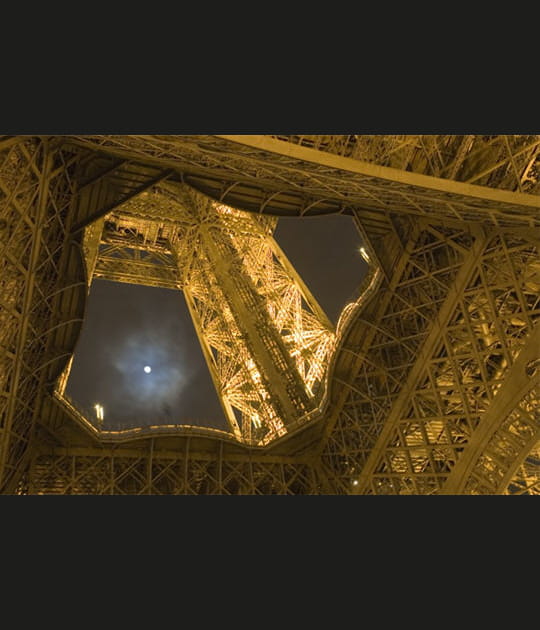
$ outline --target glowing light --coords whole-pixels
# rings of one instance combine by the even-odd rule
[[[364,247],[360,247],[359,251],[362,257],[366,262],[370,262],[370,258],[365,248]]]
[[[354,480],[353,483],[353,485],[358,485],[359,481],[358,483],[358,480]]]
[[[103,421],[104,417],[104,410],[103,406],[99,404],[95,404],[94,407],[96,411],[96,416],[98,421]]]
[[[145,366],[144,368],[144,372],[148,374],[149,373],[151,372],[151,367],[149,366]]]

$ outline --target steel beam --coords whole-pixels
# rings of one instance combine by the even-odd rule
[[[260,213],[293,216],[306,216],[339,212],[351,213],[355,210],[423,216],[431,220],[457,219],[463,222],[480,221],[496,226],[540,225],[540,198],[534,195],[474,185],[379,165],[313,149],[267,136],[247,136],[104,136],[67,137],[67,141],[123,158],[172,169],[187,183],[213,198],[238,208]]]
[[[21,318],[17,335],[14,363],[10,386],[10,394],[7,405],[2,438],[0,445],[0,489],[4,482],[14,414],[18,401],[18,391],[25,358],[25,348],[27,341],[27,335],[30,324],[30,314],[35,286],[35,272],[41,251],[42,241],[42,231],[44,226],[48,196],[49,177],[52,166],[52,156],[44,144],[37,148],[30,161],[35,161],[37,155],[42,154],[42,163],[40,173],[38,198],[36,205],[36,210],[31,222],[32,232],[32,240],[30,258],[26,272],[24,294],[21,313]]]
[[[268,136],[240,135],[223,135],[217,137],[255,149],[295,159],[301,162],[308,162],[328,167],[337,171],[343,171],[357,174],[375,183],[382,188],[389,184],[401,184],[415,196],[429,191],[438,193],[465,205],[472,204],[476,206],[477,200],[485,203],[486,209],[490,208],[491,203],[509,206],[519,206],[526,209],[540,210],[540,198],[536,196],[485,187],[393,168],[366,162],[289,143],[285,143]],[[455,218],[450,214],[450,218]]]
[[[462,292],[479,260],[486,243],[486,237],[481,231],[477,230],[475,242],[466,259],[462,265],[445,302],[433,322],[425,341],[416,354],[414,365],[410,371],[406,381],[401,388],[400,393],[393,405],[382,430],[361,473],[353,490],[353,494],[362,494],[370,480],[377,464],[387,445],[388,439],[395,427],[397,421],[401,418],[406,405],[410,403],[410,398],[426,365],[440,340],[445,327],[461,296]]]
[[[108,214],[123,204],[131,200],[160,183],[164,181],[172,175],[174,172],[169,170],[150,180],[139,186],[127,194],[120,197],[113,202],[106,205],[93,212],[87,217],[74,226],[72,233],[75,235],[94,222]]]
[[[517,406],[520,400],[534,387],[540,384],[540,375],[537,371],[531,377],[527,373],[526,368],[529,363],[538,359],[540,351],[540,324],[537,324],[527,338],[519,355],[515,358],[512,366],[506,371],[504,381],[483,416],[481,422],[470,438],[466,449],[452,470],[441,491],[442,494],[461,494],[469,476],[478,460],[482,455],[490,439],[495,433],[501,424]],[[523,462],[515,460],[514,469]],[[540,439],[540,425],[539,425],[536,439]]]

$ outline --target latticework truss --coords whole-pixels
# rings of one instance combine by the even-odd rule
[[[0,487],[4,493],[201,493],[538,494],[539,490],[540,228],[540,136],[88,136],[55,138],[0,137]],[[215,385],[232,428],[232,435],[188,426],[101,433],[59,397],[80,328],[88,286],[94,276],[184,290]],[[271,237],[277,216],[310,216],[335,212],[352,216],[363,239],[372,270],[340,318],[335,337],[320,309]]]
[[[346,343],[347,352],[362,359],[357,375],[343,383],[349,391],[335,425],[328,428],[329,438],[321,455],[337,486],[344,492],[396,493],[473,492],[473,479],[465,489],[459,474],[474,451],[468,446],[482,423],[483,432],[495,427],[501,432],[508,421],[511,435],[506,444],[507,458],[499,462],[501,479],[521,449],[531,448],[531,442],[538,438],[538,399],[533,390],[520,401],[518,385],[534,383],[535,373],[527,377],[526,366],[537,358],[540,341],[537,324],[540,313],[537,270],[538,256],[536,246],[527,239],[508,238],[426,225],[422,230],[418,224],[411,229],[415,245],[398,259],[393,282],[379,288],[378,297],[363,313],[362,325]],[[497,439],[496,433],[482,450],[484,460]],[[485,491],[500,489],[486,482]],[[468,475],[479,475],[470,468]]]
[[[459,135],[403,135],[387,136],[383,135],[365,136],[354,135],[312,136],[274,136],[281,140],[372,163],[448,179],[534,194],[540,192],[540,141],[537,135],[493,136]]]
[[[74,310],[85,291],[80,253],[70,242],[70,226],[74,216],[70,212],[73,196],[73,155],[53,147],[50,143],[31,140],[9,143],[0,154],[0,478],[5,484],[11,480],[30,453],[29,445],[44,393],[52,384],[71,353],[82,321],[81,315]]]
[[[251,460],[245,457],[228,458],[218,446],[216,453],[208,454],[191,453],[189,447],[178,452],[155,454],[122,449],[106,452],[86,449],[62,451],[40,456],[35,459],[29,472],[25,491],[34,494],[183,494],[187,495],[206,494],[223,494],[227,495],[248,494],[264,495],[269,494],[320,494],[325,486],[320,474],[311,464],[280,458],[271,458],[267,461]]]
[[[231,429],[239,441],[263,445],[301,425],[316,407],[334,337],[331,324],[272,236],[277,220],[271,217],[259,217],[216,203],[184,185],[157,188],[123,204],[114,212],[107,214],[100,222],[101,234],[98,246],[87,248],[87,267],[93,266],[93,277],[123,282],[183,290],[206,361]],[[92,223],[85,229],[85,241],[90,242],[96,229]]]

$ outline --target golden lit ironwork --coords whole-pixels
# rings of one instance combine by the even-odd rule
[[[285,136],[126,136],[0,137],[0,490],[5,493],[241,493],[539,494],[540,276],[540,136]],[[125,431],[107,431],[90,421],[62,396],[82,319],[89,284],[94,276],[184,290],[210,371],[232,428],[230,433],[190,426],[139,427]],[[342,313],[335,334],[272,237],[276,216],[308,217],[332,212],[352,216],[363,241],[361,254],[371,271]]]
[[[287,433],[288,427],[300,425],[317,406],[315,395],[321,388],[328,356],[334,337],[331,324],[272,236],[277,222],[274,217],[258,217],[215,202],[186,186],[176,185],[155,189],[121,205],[115,212],[106,215],[94,272],[95,277],[146,285],[183,289],[200,343],[225,414],[236,437],[241,441],[262,445]]]

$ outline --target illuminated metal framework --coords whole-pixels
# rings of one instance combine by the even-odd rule
[[[122,282],[183,289],[203,352],[231,429],[239,441],[263,445],[305,422],[318,403],[315,395],[320,390],[334,336],[330,322],[271,235],[278,221],[272,217],[258,217],[215,202],[184,185],[169,185],[125,203],[116,212],[106,215],[93,276]]]
[[[539,348],[540,284],[537,248],[529,239],[487,234],[481,230],[444,228],[418,224],[410,227],[409,248],[397,257],[393,282],[379,288],[378,297],[365,308],[361,320],[342,345],[356,365],[344,383],[343,408],[326,429],[328,438],[321,453],[326,469],[331,472],[333,482],[344,491],[378,493],[421,494],[441,492],[501,491],[492,475],[505,476],[524,449],[527,453],[538,439],[537,361]],[[482,434],[482,449],[472,447]]]
[[[235,493],[540,494],[539,441],[540,317],[540,136],[88,136],[54,138],[0,137],[0,489],[8,493]],[[93,276],[184,289],[212,374],[233,429],[231,435],[189,426],[107,433],[90,424],[60,396],[82,320],[85,300]],[[355,220],[372,267],[354,302],[345,307],[334,338],[319,310],[270,237],[276,216],[307,216],[336,212],[348,214]],[[278,377],[280,360],[295,368],[284,378]],[[293,339],[290,322],[301,318],[300,335]],[[252,299],[264,305],[253,318]],[[267,434],[256,434],[260,417]],[[236,364],[231,347],[244,354]],[[212,299],[227,306],[216,313]],[[238,397],[249,383],[251,396]],[[277,416],[288,431],[281,437]]]
[[[509,136],[455,135],[384,135],[362,136],[356,135],[274,136],[280,140],[351,158],[394,168],[462,182],[534,194],[540,191],[538,156],[540,148],[539,136],[533,135]]]
[[[247,457],[232,457],[225,454],[220,442],[214,452],[192,454],[189,448],[173,452],[163,451],[157,456],[150,451],[138,451],[134,449],[118,449],[106,451],[95,449],[63,449],[34,459],[28,477],[25,491],[29,493],[66,494],[221,494],[229,495],[240,494],[319,494],[324,491],[324,482],[316,468],[295,458],[278,457],[254,460]]]
[[[71,212],[75,185],[73,179],[76,160],[71,151],[65,151],[52,141],[43,141],[12,139],[0,144],[0,487],[17,478],[17,474],[32,454],[30,443],[40,412],[40,402],[45,392],[51,388],[63,365],[73,350],[82,322],[80,307],[84,302],[85,286],[80,251],[71,240],[70,229],[75,215]]]

